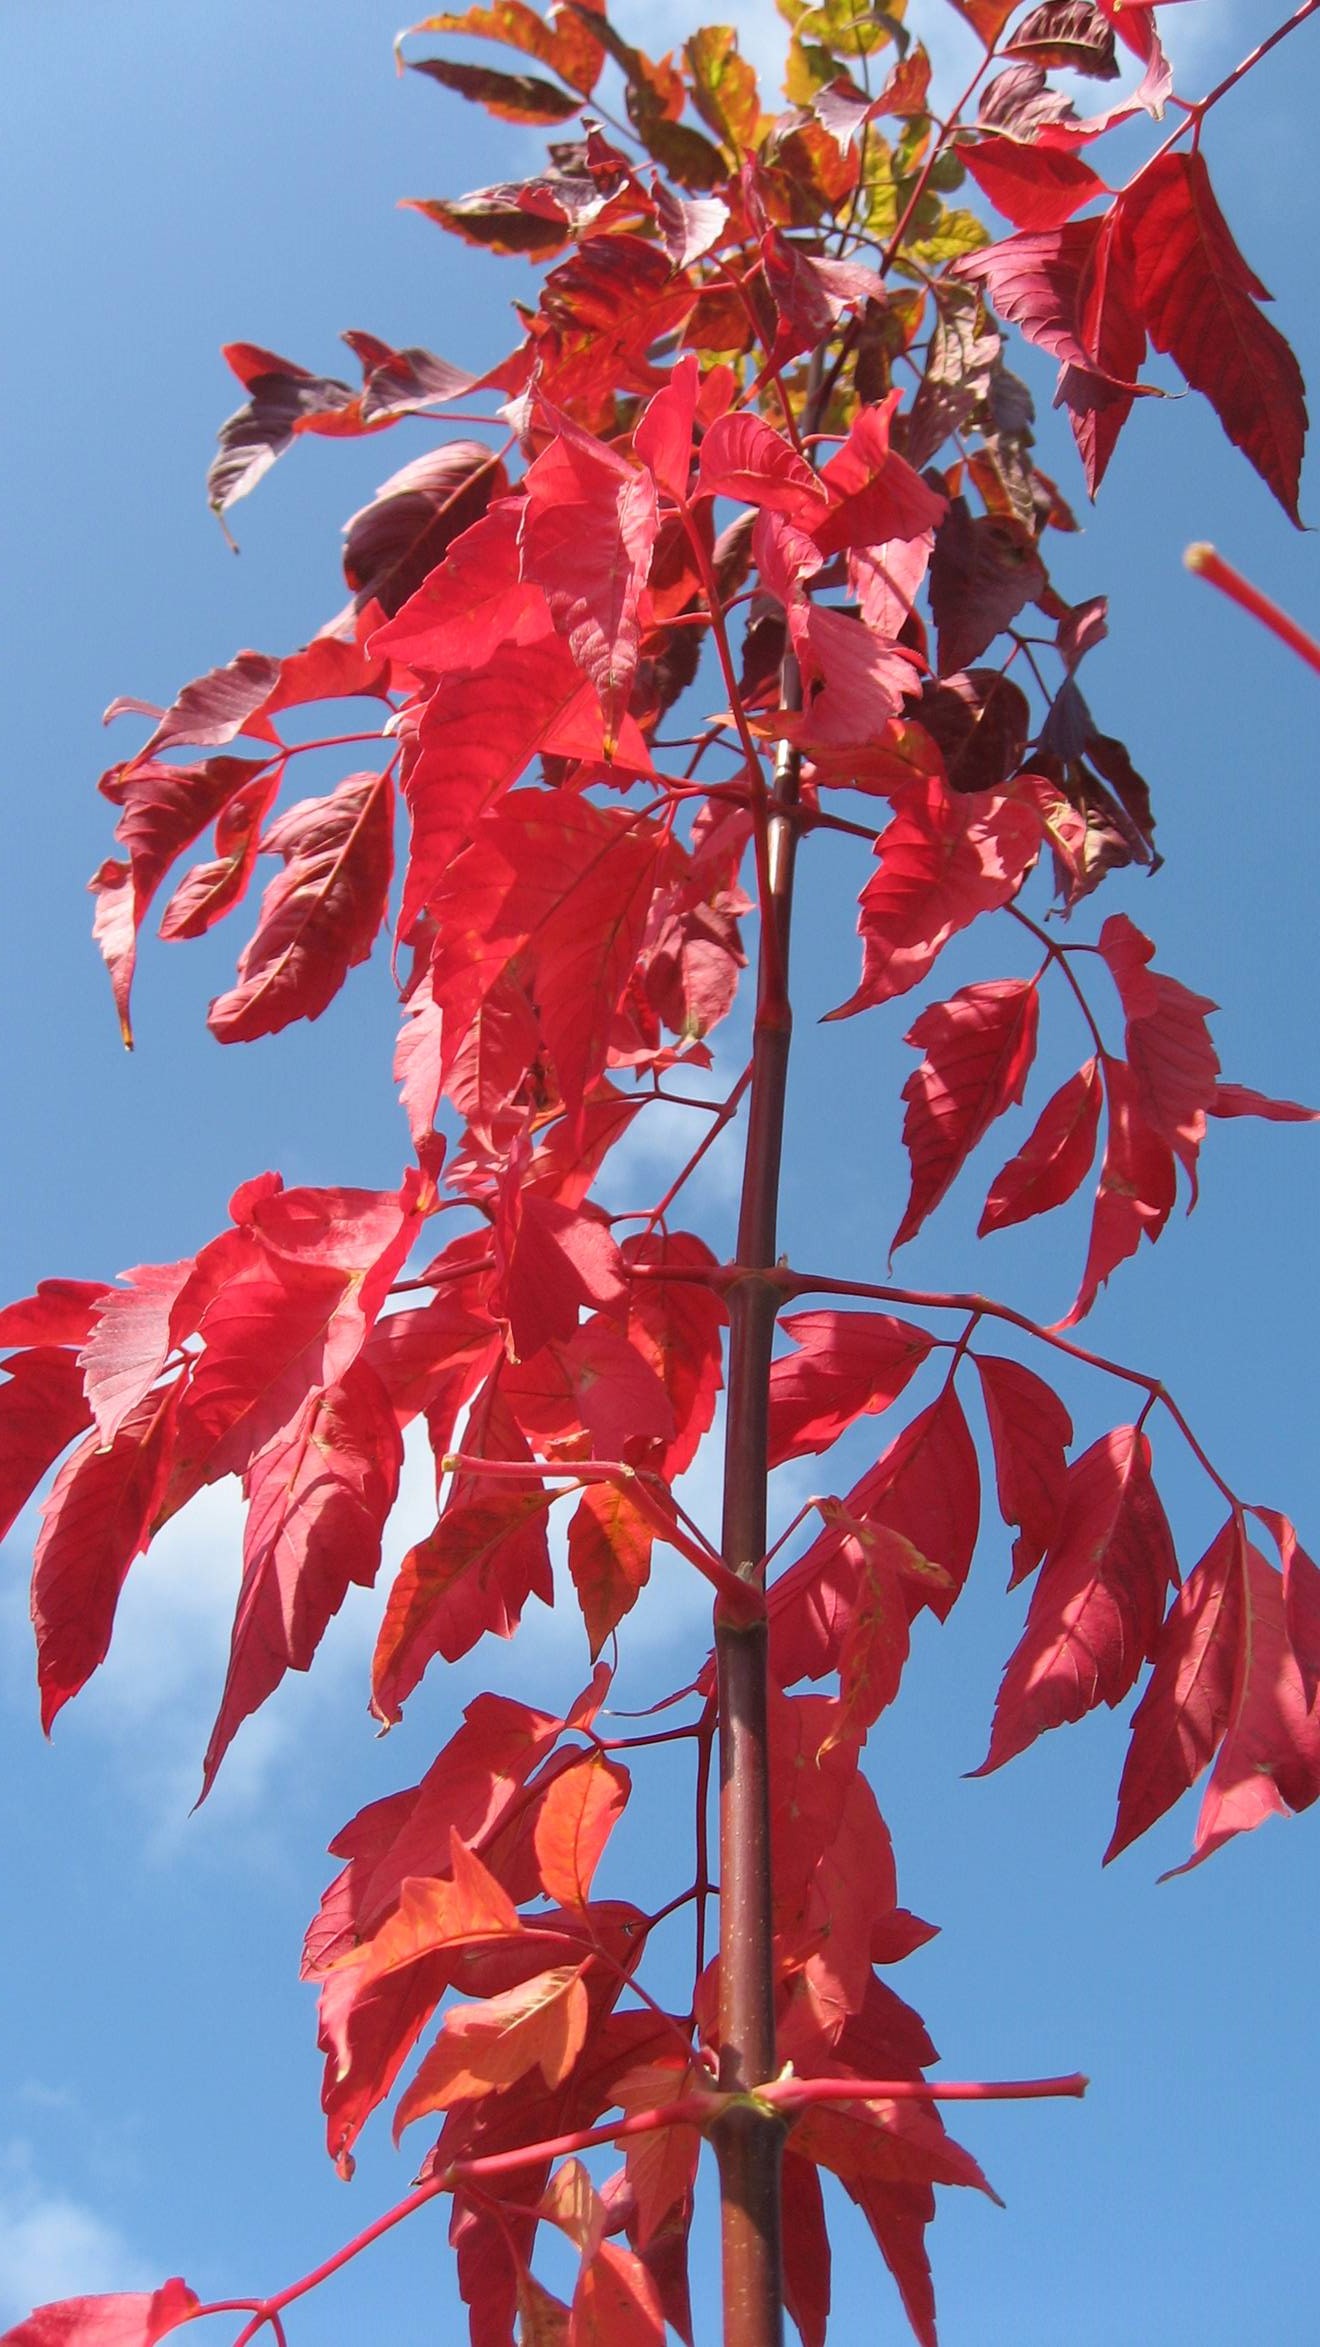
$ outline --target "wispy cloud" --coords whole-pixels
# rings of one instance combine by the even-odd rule
[[[70,2295],[153,2288],[160,2282],[125,2235],[92,2206],[59,2189],[46,2188],[37,2175],[29,2145],[14,2138],[0,2150],[0,2321],[7,2323],[20,2318],[35,2306]]]

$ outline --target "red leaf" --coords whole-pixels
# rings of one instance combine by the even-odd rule
[[[821,2186],[816,2166],[785,2148],[781,2188],[785,2305],[805,2347],[825,2347],[827,2322],[831,2301],[831,2254]]]
[[[414,1171],[396,1193],[341,1189],[283,1191],[273,1176],[231,1202],[242,1229],[215,1242],[220,1276],[213,1290],[203,1285],[193,1320],[205,1343],[183,1399],[171,1510],[201,1484],[243,1470],[273,1437],[291,1424],[312,1391],[339,1382],[357,1355],[420,1228],[419,1178]],[[211,1250],[199,1257],[199,1284]]]
[[[593,1661],[599,1654],[609,1636],[632,1607],[649,1578],[655,1533],[651,1521],[640,1513],[623,1488],[595,1484],[584,1490],[568,1530],[568,1565],[582,1612]]]
[[[495,452],[479,443],[458,440],[416,459],[386,480],[372,501],[346,523],[343,559],[345,576],[359,610],[376,603],[389,619],[408,601],[431,570],[442,561],[451,543],[480,518],[490,503],[508,490],[507,473]]]
[[[169,1471],[174,1440],[179,1381],[139,1405],[107,1448],[93,1435],[64,1465],[43,1508],[43,1522],[35,1553],[31,1604],[37,1643],[42,1726],[48,1732],[61,1707],[80,1690],[108,1653],[118,1598],[130,1566],[148,1545]]]
[[[978,1353],[976,1357],[994,1449],[1000,1510],[1007,1525],[1020,1527],[1014,1546],[1010,1587],[1026,1577],[1057,1538],[1068,1498],[1068,1472],[1065,1451],[1073,1436],[1072,1420],[1058,1396],[1035,1374],[1016,1361]]]
[[[1126,1017],[1126,1052],[1136,1109],[1145,1122],[1178,1156],[1196,1190],[1196,1160],[1205,1128],[1205,1113],[1216,1092],[1219,1062],[1206,1026],[1206,1014],[1217,1006],[1175,980],[1148,968],[1155,948],[1124,914],[1109,915],[1097,941],[1118,989]]]
[[[2,2336],[0,2347],[155,2347],[159,2340],[194,2317],[201,2307],[198,2297],[182,2279],[174,2278],[153,2293],[129,2293],[71,2299],[43,2305]]]
[[[514,1159],[503,1187],[493,1236],[497,1270],[490,1301],[492,1311],[507,1324],[510,1354],[515,1361],[529,1358],[550,1342],[568,1342],[577,1328],[582,1307],[617,1307],[627,1293],[622,1256],[607,1226],[596,1213],[564,1207],[521,1186],[522,1166]]]
[[[0,1308],[0,1348],[27,1346],[76,1346],[84,1342],[95,1323],[95,1307],[108,1291],[104,1283],[51,1278],[40,1281],[33,1295]]]
[[[1224,1118],[1255,1116],[1271,1121],[1287,1122],[1318,1121],[1320,1112],[1288,1100],[1270,1098],[1246,1086],[1218,1083],[1206,1105],[1207,1113]]]
[[[1054,229],[1021,233],[957,261],[951,275],[984,285],[999,316],[1020,329],[1026,339],[1066,364],[1092,371],[1096,356],[1083,342],[1081,328],[1083,272],[1090,264],[1101,225],[1099,217],[1081,221],[1071,220]]]
[[[1309,1698],[1288,1635],[1283,1581],[1254,1546],[1243,1540],[1237,1565],[1243,1581],[1236,1667],[1223,1739],[1200,1806],[1192,1856],[1173,1872],[1182,1873],[1205,1860],[1239,1832],[1252,1830],[1271,1816],[1302,1812],[1320,1797],[1320,1699],[1312,1687]]]
[[[598,751],[603,752],[603,731],[594,692],[574,666],[565,643],[550,631],[548,611],[543,611],[542,625],[530,642],[502,643],[480,667],[456,669],[446,676],[445,689],[428,696],[419,728],[417,753],[404,767],[404,790],[412,821],[412,838],[399,918],[399,936],[406,939],[421,912],[442,897],[458,852],[475,835],[481,815],[503,797],[556,728],[590,706],[595,713]]]
[[[168,942],[202,935],[244,896],[254,868],[262,824],[280,785],[279,768],[260,775],[228,798],[215,827],[216,859],[193,867],[175,889],[162,915],[159,934]]]
[[[389,1597],[373,1661],[373,1707],[384,1720],[395,1721],[430,1661],[438,1654],[448,1661],[458,1660],[488,1631],[507,1638],[514,1632],[529,1593],[551,1603],[552,1583],[543,1520],[552,1495],[519,1487],[485,1500],[471,1500],[445,1510],[434,1532],[406,1555]]]
[[[1170,354],[1191,386],[1207,395],[1230,441],[1241,448],[1297,526],[1299,477],[1308,420],[1301,372],[1289,345],[1256,304],[1269,296],[1240,255],[1214,196],[1201,151],[1157,155],[1120,198],[1131,233],[1137,290],[1147,330],[1155,347]]]
[[[599,808],[571,792],[520,792],[485,819],[431,902],[440,930],[432,966],[432,988],[452,1024],[455,1043],[466,1033],[491,988],[517,958],[526,955],[542,1031],[566,1106],[575,1112],[607,1062],[611,1028],[642,939],[662,843],[657,826],[637,816]]]
[[[127,850],[131,872],[131,916],[123,866],[116,862],[103,865],[93,885],[101,890],[95,934],[109,968],[124,1040],[131,1040],[130,999],[138,934],[159,885],[175,860],[212,820],[223,820],[227,805],[253,787],[260,794],[267,767],[263,763],[219,756],[191,768],[175,768],[140,759],[102,779],[101,789],[121,809],[115,827],[115,839]],[[273,796],[281,770],[276,767],[269,781],[269,796]]]
[[[496,5],[428,15],[420,25],[409,29],[461,34],[499,42],[548,66],[582,94],[589,94],[596,83],[605,51],[590,29],[591,7],[565,12],[551,25],[521,0],[496,0]]]
[[[249,1506],[244,1538],[243,1571],[224,1692],[205,1757],[202,1794],[205,1798],[237,1726],[269,1697],[288,1669],[308,1670],[321,1638],[352,1584],[371,1587],[379,1567],[384,1523],[397,1494],[403,1446],[393,1411],[378,1378],[358,1361],[340,1384],[312,1396],[292,1428],[257,1458],[244,1480]]]
[[[295,363],[257,346],[237,342],[225,347],[222,354],[252,397],[220,426],[219,445],[206,477],[210,509],[219,514],[250,491],[291,444],[300,420],[325,416],[352,406],[354,396],[351,386],[336,379],[319,377]]]
[[[1122,206],[1117,203],[1101,218],[1093,246],[1082,264],[1077,294],[1080,337],[1095,361],[1093,371],[1066,362],[1061,372],[1055,404],[1064,405],[1083,461],[1089,494],[1094,498],[1136,394],[1133,386],[1146,355],[1146,332],[1138,306],[1131,243]]]
[[[722,1333],[727,1323],[727,1308],[719,1292],[697,1280],[634,1279],[631,1283],[626,1326],[629,1340],[657,1375],[670,1401],[676,1429],[658,1466],[668,1481],[690,1467],[703,1437],[713,1422],[717,1397],[723,1385]],[[665,1267],[673,1270],[714,1271],[716,1259],[704,1241],[689,1232],[672,1231],[628,1239],[622,1249],[627,1266]]]
[[[809,524],[816,548],[826,556],[853,546],[878,546],[890,540],[911,541],[937,529],[947,509],[947,500],[929,487],[915,469],[890,448],[890,433],[899,395],[895,392],[877,405],[860,408],[845,442],[824,468],[820,478],[832,501],[828,513]]]
[[[1117,1821],[1105,1857],[1106,1863],[1161,1818],[1204,1769],[1224,1733],[1232,1701],[1242,1608],[1246,1542],[1238,1519],[1230,1518],[1185,1582],[1166,1619],[1155,1651],[1153,1674],[1132,1720],[1131,1740],[1119,1788]]]
[[[933,1347],[934,1340],[924,1329],[883,1314],[820,1310],[786,1316],[779,1324],[800,1350],[773,1362],[770,1374],[769,1458],[772,1466],[809,1451],[825,1451],[862,1412],[884,1412],[898,1396]]]
[[[987,51],[994,51],[1004,26],[1014,11],[1016,0],[952,0],[957,11],[978,35]]]
[[[636,672],[640,637],[639,607],[660,522],[654,482],[556,411],[550,410],[556,436],[528,469],[519,538],[522,576],[543,588],[556,629],[566,638],[574,663],[592,684],[602,707],[605,759],[612,759]]]
[[[633,450],[661,488],[675,501],[686,501],[691,467],[694,423],[701,386],[697,354],[688,351],[676,362],[663,386],[647,404],[633,435]]]
[[[478,2004],[452,2006],[444,2016],[441,2032],[399,2104],[393,2125],[396,2141],[406,2126],[431,2111],[513,2086],[537,2068],[549,2089],[560,2085],[581,2052],[590,2016],[581,1967],[566,1966],[537,1973],[532,1979]]]
[[[180,1327],[176,1307],[193,1277],[193,1258],[172,1264],[139,1266],[121,1276],[131,1285],[106,1289],[98,1303],[92,1327],[78,1358],[85,1380],[86,1395],[103,1444],[112,1442],[121,1425],[149,1392],[163,1370],[171,1350],[196,1323],[190,1318]]]
[[[1300,1670],[1306,1702],[1312,1705],[1320,1679],[1320,1569],[1302,1548],[1289,1518],[1276,1511],[1257,1507],[1251,1510],[1266,1526],[1278,1547],[1282,1566],[1287,1639]]]
[[[600,2243],[582,2269],[572,2305],[568,2347],[664,2347],[665,2327],[662,2306],[654,2284],[639,2257],[607,2240]]]
[[[959,156],[990,201],[1021,230],[1044,231],[1058,228],[1086,203],[1109,192],[1102,180],[1080,157],[1068,151],[1025,146],[1009,138],[989,137],[959,146]]]
[[[876,845],[881,868],[862,890],[858,926],[864,948],[863,974],[857,992],[830,1017],[844,1016],[907,992],[924,978],[947,941],[982,912],[1009,903],[1038,856],[1042,834],[1035,811],[1011,798],[958,796],[936,781],[910,793]]]
[[[327,798],[303,801],[286,811],[267,832],[261,849],[283,857],[285,870],[265,889],[257,931],[239,959],[238,984],[211,1004],[209,1030],[223,1043],[246,1041],[280,1030],[297,1018],[317,1019],[340,989],[349,969],[367,959],[385,917],[392,862],[392,789],[388,773],[352,775]]]
[[[915,1417],[845,1498],[840,1520],[828,1526],[772,1588],[768,1602],[771,1631],[771,1668],[781,1686],[803,1677],[817,1679],[837,1669],[857,1604],[864,1566],[863,1543],[854,1530],[876,1526],[900,1536],[917,1558],[939,1568],[941,1579],[904,1573],[909,1616],[926,1604],[943,1620],[952,1608],[970,1566],[979,1524],[980,1490],[975,1448],[954,1388],[948,1385],[935,1402]]]
[[[1065,1202],[1079,1187],[1093,1163],[1103,1091],[1098,1059],[1092,1058],[1051,1097],[1023,1148],[1003,1168],[992,1185],[978,1228],[978,1236],[1025,1220]]]
[[[631,1781],[626,1767],[597,1751],[578,1758],[553,1781],[537,1813],[533,1842],[541,1881],[547,1898],[566,1906],[585,1907],[598,1860],[629,1797]]]
[[[1061,68],[1106,81],[1118,76],[1113,29],[1093,0],[1046,0],[1017,25],[1003,51],[1049,68]]]
[[[913,1170],[910,1196],[890,1251],[911,1239],[948,1190],[965,1161],[995,1119],[1020,1100],[1035,1052],[1038,1020],[1038,991],[1032,981],[992,981],[962,989],[947,1002],[928,1006],[904,1039],[924,1052],[923,1061],[903,1086],[907,1109],[902,1133]]]
[[[674,2124],[628,2140],[625,2147],[626,2179],[636,2210],[629,2226],[630,2238],[642,2253],[651,2248],[677,2214],[681,2226],[684,2270],[686,2266],[686,2236],[701,2145],[700,2131],[693,2127]],[[675,2058],[638,2065],[619,2080],[615,2096],[625,2113],[657,2109],[708,2083],[708,2076]],[[655,2264],[647,2260],[654,2276]]]
[[[1133,1686],[1143,1661],[1155,1654],[1166,1592],[1179,1579],[1169,1528],[1150,1474],[1150,1447],[1145,1434],[1126,1426],[1102,1438],[1069,1468],[1063,1522],[1033,1591],[1025,1632],[1007,1666],[999,1692],[988,1754],[977,1775],[998,1768],[1049,1729],[1082,1717],[1102,1700],[1113,1708]]]
[[[482,67],[430,59],[409,62],[409,69],[427,75],[471,102],[482,104],[496,119],[527,124],[557,124],[565,121],[579,110],[580,98],[534,75],[510,75]]]
[[[702,442],[695,495],[724,497],[788,516],[806,528],[822,517],[825,494],[815,473],[783,435],[755,413],[727,413],[713,421]]]
[[[1177,1191],[1173,1148],[1149,1126],[1141,1112],[1135,1081],[1125,1063],[1105,1056],[1103,1066],[1109,1105],[1109,1132],[1095,1204],[1087,1262],[1077,1300],[1058,1327],[1070,1327],[1083,1317],[1113,1270],[1136,1251],[1144,1234],[1153,1244],[1165,1228]]]
[[[580,1327],[567,1342],[547,1345],[530,1361],[506,1369],[502,1388],[521,1426],[538,1447],[565,1445],[571,1457],[582,1455],[582,1434],[588,1436],[591,1456],[609,1460],[650,1459],[655,1446],[673,1440],[674,1418],[666,1391],[654,1368],[612,1322],[598,1316]]]
[[[0,1540],[5,1536],[30,1495],[64,1449],[91,1423],[80,1367],[71,1352],[56,1345],[40,1345],[13,1354],[3,1365],[8,1381],[0,1389]]]

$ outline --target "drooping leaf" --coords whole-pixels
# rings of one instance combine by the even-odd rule
[[[948,939],[983,912],[1009,902],[1038,856],[1042,836],[1037,816],[1018,800],[994,796],[960,797],[934,781],[924,791],[910,793],[875,846],[881,867],[862,892],[858,925],[864,948],[862,980],[855,994],[830,1017],[849,1015],[908,991],[924,978]]]
[[[237,1727],[269,1697],[287,1669],[308,1670],[326,1627],[352,1585],[370,1587],[379,1568],[383,1526],[397,1494],[403,1447],[397,1423],[380,1379],[359,1361],[350,1366],[340,1384],[313,1395],[291,1429],[255,1460],[245,1478],[248,1513],[244,1537],[243,1570],[224,1692],[203,1765],[203,1797],[208,1791]]]
[[[656,2288],[641,2260],[634,2253],[604,2239],[583,2267],[572,2303],[568,2347],[664,2347],[665,2328],[663,2310]]]
[[[194,1260],[189,1258],[174,1264],[140,1266],[122,1276],[130,1284],[107,1289],[98,1303],[92,1327],[78,1358],[84,1377],[86,1394],[102,1443],[110,1444],[128,1415],[137,1407],[162,1373],[173,1344],[190,1329],[176,1327],[176,1307],[194,1273]]]
[[[36,1636],[42,1724],[47,1733],[61,1708],[86,1683],[108,1652],[119,1594],[131,1565],[148,1545],[170,1468],[180,1387],[178,1380],[163,1392],[151,1395],[128,1417],[111,1445],[103,1447],[94,1434],[65,1462],[44,1505],[42,1529],[35,1550],[31,1606]]]
[[[319,377],[296,363],[253,345],[232,343],[222,353],[249,393],[249,400],[220,426],[218,450],[206,476],[210,508],[219,515],[250,491],[292,442],[299,420],[329,414],[349,406],[354,397],[351,386],[334,378]]]
[[[1311,1705],[1320,1681],[1320,1569],[1300,1544],[1294,1527],[1287,1517],[1275,1510],[1255,1506],[1250,1512],[1266,1525],[1279,1551],[1282,1570],[1287,1639],[1301,1675],[1305,1699]]]
[[[1214,195],[1201,149],[1157,155],[1120,198],[1131,236],[1136,286],[1147,331],[1157,348],[1170,354],[1191,386],[1207,395],[1229,439],[1241,448],[1297,526],[1299,477],[1308,419],[1302,377],[1290,345],[1257,305],[1268,296],[1238,251]]]
[[[1207,1765],[1225,1730],[1232,1702],[1243,1602],[1246,1542],[1240,1521],[1231,1516],[1183,1585],[1167,1617],[1156,1648],[1152,1676],[1133,1718],[1130,1744],[1119,1788],[1117,1820],[1105,1857],[1106,1864],[1164,1815]]]
[[[4,1536],[42,1478],[72,1441],[88,1427],[91,1417],[79,1364],[72,1352],[54,1343],[33,1345],[11,1355],[2,1365],[7,1381],[0,1389],[0,1540]],[[5,1318],[16,1312],[11,1306]]]
[[[1000,632],[1011,625],[1027,603],[1037,599],[1046,589],[1047,577],[1031,531],[1013,517],[988,514],[973,516],[963,498],[954,498],[936,535],[930,569],[931,608],[938,631],[938,665],[942,674],[968,668],[979,659]]]
[[[771,1670],[782,1687],[802,1677],[817,1679],[837,1669],[862,1589],[866,1527],[876,1525],[907,1543],[907,1556],[887,1543],[886,1560],[903,1568],[909,1615],[927,1605],[943,1620],[954,1605],[969,1569],[979,1525],[980,1489],[975,1447],[954,1387],[948,1385],[936,1401],[916,1416],[845,1497],[840,1513],[772,1587],[769,1597]]]
[[[498,120],[535,124],[558,124],[570,118],[581,106],[578,94],[560,89],[536,75],[502,73],[491,69],[442,60],[409,60],[409,69],[423,74],[474,103],[481,104]]]
[[[554,1779],[535,1817],[534,1844],[540,1880],[548,1898],[563,1906],[585,1907],[597,1864],[629,1796],[631,1781],[627,1769],[607,1755],[595,1751],[577,1759]]]
[[[1169,1528],[1150,1473],[1151,1457],[1147,1437],[1127,1426],[1099,1439],[1068,1471],[1063,1520],[1034,1588],[1025,1631],[1007,1666],[997,1699],[989,1750],[979,1774],[998,1768],[1048,1729],[1080,1718],[1102,1700],[1112,1708],[1129,1692],[1144,1662],[1155,1653],[1167,1590],[1179,1580]]]
[[[387,772],[349,776],[328,798],[301,801],[278,818],[262,840],[262,851],[280,855],[285,869],[266,887],[256,932],[239,959],[237,984],[212,1004],[207,1025],[220,1042],[234,1043],[277,1032],[297,1018],[317,1019],[339,991],[349,970],[367,959],[384,920],[392,865],[392,788]]]
[[[1291,1101],[1271,1098],[1247,1086],[1218,1083],[1207,1106],[1207,1113],[1220,1117],[1256,1116],[1269,1121],[1287,1122],[1318,1121],[1320,1112]]]
[[[925,1218],[947,1193],[962,1165],[995,1119],[1020,1100],[1035,1052],[1039,995],[1032,981],[992,981],[961,989],[947,1002],[928,1006],[909,1031],[905,1040],[925,1056],[902,1088],[907,1107],[902,1134],[912,1167],[911,1192],[890,1251],[914,1237]]]
[[[488,1631],[510,1637],[530,1593],[552,1602],[553,1587],[544,1521],[552,1494],[542,1489],[491,1484],[488,1498],[462,1500],[445,1508],[433,1533],[406,1555],[387,1601],[372,1665],[372,1702],[378,1716],[389,1723],[398,1719],[405,1702],[436,1655],[456,1661]]]
[[[1020,1222],[1065,1202],[1079,1188],[1093,1164],[1104,1087],[1097,1058],[1092,1058],[1050,1098],[1022,1149],[1003,1167],[992,1185],[978,1228],[978,1236]]]
[[[1176,1873],[1203,1862],[1238,1833],[1254,1829],[1271,1816],[1300,1813],[1320,1798],[1320,1698],[1313,1684],[1308,1693],[1289,1635],[1283,1580],[1250,1541],[1241,1542],[1241,1607],[1233,1687],[1221,1744],[1201,1803],[1191,1856]]]
[[[948,504],[889,443],[898,397],[896,392],[879,405],[860,408],[844,444],[823,469],[821,480],[831,499],[827,514],[808,523],[816,547],[826,556],[852,546],[877,546],[891,540],[910,541],[939,528]]]
[[[1063,1518],[1069,1490],[1065,1451],[1073,1436],[1072,1420],[1056,1393],[1033,1372],[1014,1360],[978,1353],[977,1362],[994,1451],[1000,1508],[1006,1524],[1019,1530],[1014,1545],[1010,1587],[1030,1573],[1047,1550],[1053,1549]]]
[[[1137,1250],[1143,1235],[1153,1243],[1165,1229],[1177,1193],[1174,1150],[1144,1117],[1134,1078],[1125,1063],[1105,1056],[1102,1063],[1109,1108],[1109,1128],[1094,1209],[1087,1261],[1077,1299],[1060,1326],[1071,1326],[1083,1317],[1113,1270]]]
[[[511,1358],[525,1361],[549,1344],[568,1342],[577,1330],[582,1309],[618,1307],[627,1292],[621,1253],[605,1222],[593,1211],[571,1209],[522,1186],[523,1169],[515,1159],[503,1184],[494,1229],[495,1279],[491,1292],[491,1309],[506,1325]]]
[[[1195,1196],[1197,1154],[1204,1134],[1206,1113],[1217,1091],[1219,1062],[1207,1029],[1206,1014],[1217,1006],[1173,979],[1151,968],[1155,947],[1123,913],[1108,916],[1097,942],[1120,994],[1126,1016],[1125,1045],[1136,1104],[1147,1125],[1168,1144],[1188,1172]]]
[[[640,634],[639,607],[660,520],[653,481],[557,412],[555,437],[527,471],[520,541],[522,575],[542,587],[556,628],[566,638],[574,661],[598,693],[604,724],[604,755],[612,759],[636,672]]]
[[[639,1510],[623,1486],[593,1485],[584,1490],[568,1527],[568,1563],[594,1659],[649,1580],[655,1533],[654,1523]]]
[[[576,1111],[607,1060],[611,1027],[643,935],[661,844],[657,826],[643,817],[598,808],[574,793],[520,792],[484,820],[470,845],[432,901],[440,931],[432,965],[432,986],[460,1038],[491,987],[517,956],[528,955],[542,1032],[567,1106]]]
[[[171,941],[203,935],[243,897],[252,874],[260,842],[260,829],[279,787],[280,775],[277,770],[261,775],[232,794],[222,810],[215,827],[215,858],[193,867],[178,884],[162,914],[159,935]]]

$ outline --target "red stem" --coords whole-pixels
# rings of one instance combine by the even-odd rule
[[[1313,669],[1320,673],[1320,644],[1227,562],[1208,543],[1188,546],[1184,559],[1187,568],[1208,582],[1263,624]]]

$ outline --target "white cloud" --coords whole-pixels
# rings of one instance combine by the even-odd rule
[[[119,2229],[90,2206],[60,2190],[44,2187],[35,2174],[28,2145],[13,2139],[0,2154],[0,2322],[17,2321],[37,2305],[73,2295],[154,2288],[159,2281]]]

